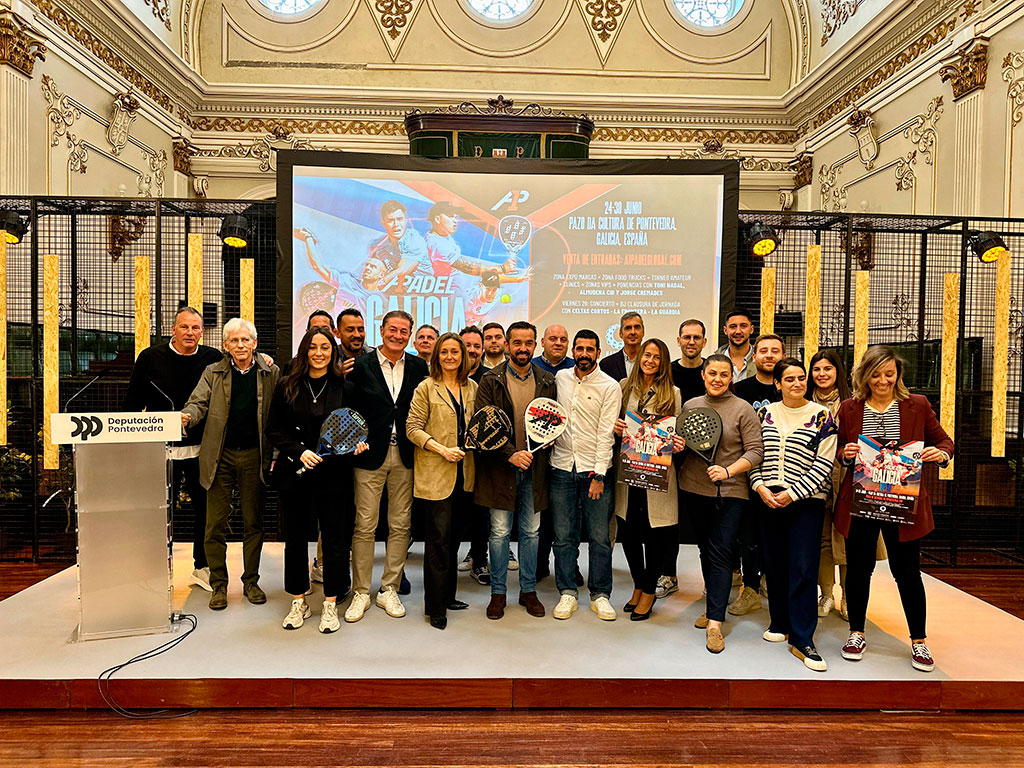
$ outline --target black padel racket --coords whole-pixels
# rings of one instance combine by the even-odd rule
[[[566,430],[568,422],[568,413],[566,408],[553,399],[540,397],[533,400],[528,404],[525,415],[525,431],[527,438],[527,449],[532,453],[555,440]]]
[[[714,409],[707,407],[699,407],[686,411],[677,418],[676,433],[684,439],[687,447],[710,466],[714,464],[717,451],[722,434],[722,423],[720,415]],[[716,483],[720,498],[720,483]]]
[[[357,412],[347,408],[342,408],[331,412],[326,418],[322,424],[316,452],[319,456],[342,455],[353,452],[359,443],[367,440],[368,436],[367,424],[363,416]],[[300,475],[307,470],[303,465],[295,473]]]
[[[465,449],[494,450],[504,447],[512,438],[512,425],[506,413],[498,407],[491,405],[487,405],[478,409],[471,418],[466,429]]]

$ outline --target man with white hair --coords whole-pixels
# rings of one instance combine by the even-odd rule
[[[199,453],[200,483],[208,490],[205,546],[212,590],[209,607],[216,611],[227,606],[226,532],[233,489],[239,492],[244,523],[242,591],[252,604],[266,603],[266,596],[258,584],[263,535],[262,518],[264,499],[263,487],[269,474],[271,448],[265,429],[273,392],[279,377],[279,368],[254,354],[257,342],[255,325],[241,318],[233,318],[224,325],[223,345],[228,354],[219,362],[209,365],[182,411],[182,426],[187,429],[206,421]]]

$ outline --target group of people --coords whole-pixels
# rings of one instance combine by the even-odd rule
[[[507,609],[508,571],[518,568],[518,603],[533,617],[547,614],[535,585],[553,571],[559,598],[552,616],[566,621],[578,610],[583,577],[577,565],[583,526],[589,539],[587,581],[590,609],[600,620],[614,621],[612,549],[620,540],[633,584],[622,610],[633,622],[650,619],[657,601],[678,590],[679,523],[689,521],[697,542],[706,594],[705,611],[696,621],[711,653],[723,652],[725,617],[758,611],[767,595],[770,621],[763,640],[784,644],[811,670],[827,669],[813,642],[818,619],[837,609],[851,626],[841,656],[855,662],[866,653],[865,624],[872,573],[878,556],[888,557],[909,625],[912,665],[927,672],[935,666],[925,639],[925,595],[920,569],[920,539],[934,528],[927,490],[921,487],[912,524],[885,522],[851,514],[852,474],[860,434],[882,442],[924,440],[923,462],[947,463],[954,449],[926,398],[906,390],[901,359],[888,347],[871,347],[860,359],[849,384],[840,356],[825,349],[807,363],[786,354],[784,340],[771,333],[755,337],[751,316],[739,308],[726,315],[723,346],[704,358],[708,330],[697,318],[680,323],[676,362],[663,339],[646,338],[642,315],[629,311],[620,319],[621,350],[603,356],[599,334],[552,325],[538,341],[537,329],[526,321],[441,333],[398,310],[382,317],[379,347],[368,350],[360,311],[314,312],[286,372],[256,350],[256,329],[238,317],[224,325],[222,353],[201,343],[202,317],[188,306],[176,314],[171,341],[139,355],[124,408],[181,411],[185,438],[172,448],[174,496],[184,484],[206,538],[196,537],[192,582],[210,591],[210,609],[227,606],[226,527],[233,492],[239,492],[244,522],[242,583],[250,603],[267,601],[258,583],[265,485],[278,489],[285,545],[285,589],[293,599],[282,626],[297,630],[310,616],[311,575],[324,582],[320,632],[363,619],[372,601],[392,618],[404,617],[405,571],[414,508],[424,523],[424,607],[431,626],[445,630],[449,612],[469,608],[457,595],[458,572],[466,569],[491,591],[486,617],[498,621]],[[617,466],[626,413],[676,418],[695,408],[712,408],[722,420],[722,435],[710,466],[676,434],[667,491],[639,489],[624,483]],[[350,456],[317,455],[320,427],[330,412],[343,407],[359,412],[367,421],[368,437]],[[553,443],[530,450],[525,429],[526,406],[537,397],[555,398],[568,411],[568,428]],[[468,449],[465,430],[475,411],[486,405],[504,411],[513,427],[511,440],[496,450]],[[373,579],[375,533],[382,514],[387,520],[385,558],[378,586]],[[321,540],[311,570],[307,548],[318,526]],[[459,562],[459,543],[470,539],[469,555]],[[836,565],[842,594],[836,602]],[[343,615],[337,606],[352,592]],[[518,561],[509,545],[516,534]]]

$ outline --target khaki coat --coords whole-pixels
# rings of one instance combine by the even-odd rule
[[[420,382],[413,393],[406,425],[406,435],[414,445],[414,495],[418,498],[436,501],[446,499],[454,493],[457,476],[457,464],[448,461],[438,454],[424,447],[430,438],[446,447],[458,447],[457,432],[457,415],[444,384],[432,378],[427,378]],[[467,425],[474,412],[477,389],[477,383],[469,379],[460,389]],[[467,451],[463,463],[464,491],[473,491],[475,472],[473,451]]]

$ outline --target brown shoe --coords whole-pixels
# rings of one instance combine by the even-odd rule
[[[488,619],[497,620],[503,617],[506,605],[506,595],[502,594],[492,594],[486,610],[486,615]]]
[[[541,617],[545,616],[545,609],[537,597],[536,592],[519,593],[519,604],[525,607],[530,616]]]
[[[708,626],[708,620],[705,612],[696,619],[694,623],[694,627],[700,629],[706,629]]]
[[[709,627],[706,631],[706,646],[708,651],[716,654],[722,652],[725,647],[723,635],[719,629]]]

